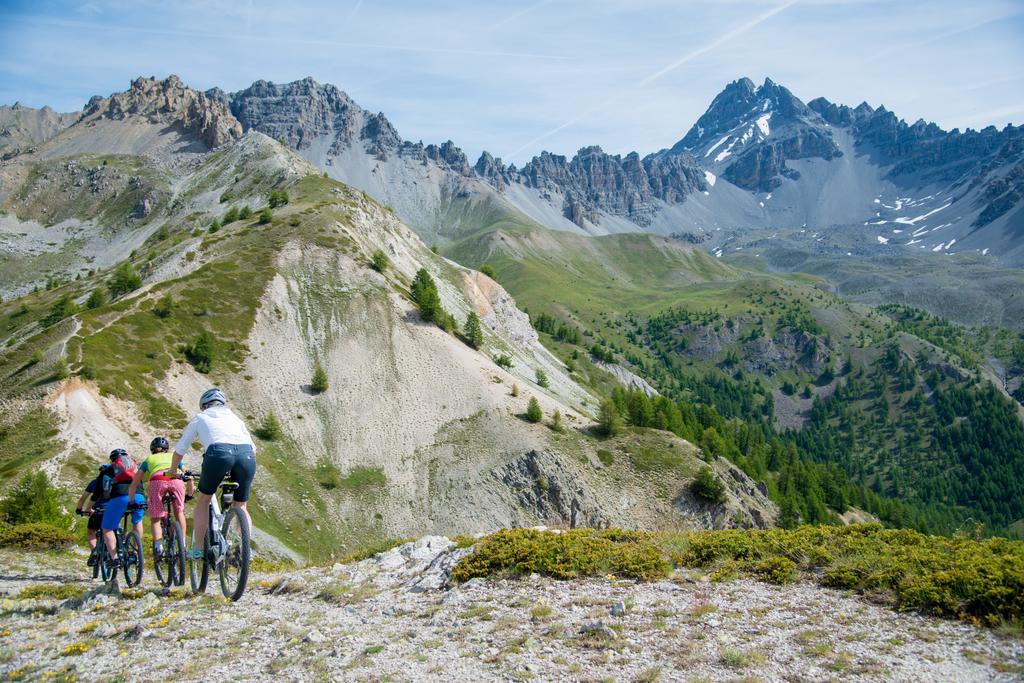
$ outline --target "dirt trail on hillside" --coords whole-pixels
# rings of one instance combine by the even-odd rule
[[[958,622],[893,611],[849,594],[802,582],[781,587],[745,580],[714,584],[699,573],[679,573],[657,583],[605,580],[559,581],[537,577],[472,581],[453,589],[436,588],[459,553],[446,538],[428,537],[358,563],[254,577],[242,602],[232,604],[210,597],[193,597],[178,589],[168,598],[141,591],[129,599],[100,596],[75,609],[58,609],[59,601],[0,599],[3,617],[1,673],[17,679],[73,674],[80,681],[105,681],[131,670],[133,680],[290,680],[501,681],[690,680],[1012,681],[1024,673],[1024,642]],[[13,597],[25,587],[84,574],[84,557],[25,554],[0,551],[0,592]]]

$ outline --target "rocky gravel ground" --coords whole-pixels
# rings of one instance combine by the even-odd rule
[[[700,573],[677,573],[668,580],[650,584],[609,579],[558,581],[540,577],[480,579],[446,590],[447,573],[462,554],[447,538],[427,537],[358,563],[255,574],[242,601],[232,604],[220,597],[214,581],[206,596],[194,596],[180,588],[158,596],[151,571],[140,590],[118,596],[86,593],[84,599],[18,598],[23,590],[43,585],[95,588],[84,581],[84,556],[2,552],[0,566],[0,674],[10,680],[136,680],[417,681],[421,680],[666,681],[725,680],[772,681],[869,680],[924,681],[1020,680],[1024,674],[1024,643],[1019,634],[1003,634],[959,622],[897,612],[856,595],[801,583],[781,587],[745,580],[714,584]]]

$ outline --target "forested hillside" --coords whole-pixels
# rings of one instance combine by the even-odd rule
[[[1019,332],[989,327],[965,328],[906,306],[868,307],[852,304],[831,293],[819,280],[805,276],[774,276],[734,269],[713,270],[677,265],[670,280],[652,281],[642,263],[660,263],[664,249],[626,236],[598,237],[603,242],[625,239],[620,258],[607,244],[598,255],[579,249],[532,251],[533,237],[507,240],[486,250],[459,246],[464,257],[487,255],[487,266],[529,309],[541,337],[614,406],[614,411],[627,425],[669,430],[700,445],[706,453],[726,457],[764,485],[781,508],[781,524],[836,521],[853,507],[893,524],[944,533],[1019,534],[1024,502],[1024,428],[1016,401],[1007,394],[1020,394],[1024,342]],[[659,395],[619,388],[606,374],[615,363],[650,383]],[[598,270],[615,276],[574,286]],[[560,245],[592,238],[558,236]]]

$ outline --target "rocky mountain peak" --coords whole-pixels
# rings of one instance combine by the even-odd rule
[[[727,178],[732,183],[747,190],[767,192],[780,184],[782,175],[796,179],[799,174],[785,165],[787,160],[815,157],[829,159],[842,155],[821,115],[797,98],[787,89],[768,78],[757,88],[749,78],[742,78],[727,85],[684,137],[669,150],[659,153],[662,157],[691,153],[700,164]],[[823,100],[818,105],[827,111],[828,102]]]
[[[427,145],[424,149],[427,158],[440,165],[446,166],[450,169],[462,175],[468,176],[472,175],[473,171],[464,152],[452,141],[448,140],[440,145],[431,144]]]
[[[128,90],[105,98],[96,96],[91,98],[84,112],[85,117],[101,117],[119,120],[135,117],[143,118],[153,123],[178,123],[205,143],[211,149],[241,137],[242,125],[231,113],[223,103],[187,86],[174,74],[162,80],[141,77],[134,80]]]
[[[277,84],[260,79],[245,89],[225,96],[232,111],[246,129],[255,129],[277,139],[281,139],[289,146],[300,150],[308,148],[319,138],[330,136],[337,142],[348,144],[359,137],[366,124],[363,110],[349,98],[347,94],[330,84],[322,85],[310,76],[300,80],[285,84]],[[389,127],[378,121],[371,124],[371,129],[377,131]]]
[[[503,191],[513,179],[514,167],[507,169],[500,158],[494,158],[488,151],[483,151],[477,162],[474,166],[474,170],[477,175],[500,191]]]

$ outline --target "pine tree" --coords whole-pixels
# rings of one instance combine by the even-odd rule
[[[46,327],[53,325],[77,313],[79,309],[70,294],[64,294],[52,306],[49,314],[41,321],[43,326]]]
[[[321,393],[327,390],[328,386],[328,377],[321,364],[318,361],[315,366],[311,384],[312,390],[317,393]]]
[[[716,478],[710,467],[704,466],[699,471],[692,485],[692,489],[695,495],[710,501],[718,503],[724,502],[726,498],[725,488],[719,479]]]
[[[112,297],[116,298],[132,291],[140,287],[142,283],[142,279],[138,272],[134,269],[130,263],[126,262],[118,266],[108,284],[108,289]]]
[[[215,218],[211,223],[208,229],[209,234],[214,234],[220,230],[222,226],[220,220]]]
[[[535,376],[537,384],[542,387],[547,388],[549,385],[549,381],[547,376],[545,372],[542,368],[536,368],[535,372]]]
[[[610,437],[619,434],[622,430],[622,422],[617,408],[611,399],[606,398],[601,403],[599,408],[598,421],[599,431],[606,436]]]
[[[270,192],[268,199],[269,206],[273,209],[286,204],[289,202],[289,196],[285,190],[275,190]]]
[[[258,223],[262,225],[269,224],[273,219],[273,214],[270,208],[264,208],[259,215],[259,219]]]
[[[443,311],[435,283],[425,268],[420,268],[417,272],[411,287],[411,294],[413,299],[419,307],[424,320],[436,321]]]
[[[175,304],[171,294],[166,294],[154,305],[153,312],[158,318],[165,319],[170,317],[173,312]]]
[[[223,220],[223,224],[227,225],[239,219],[239,210],[235,207],[231,207],[225,214]]]
[[[14,486],[0,503],[0,521],[9,524],[20,524],[40,522],[58,525],[63,527],[67,525],[67,521],[61,512],[59,500],[59,492],[50,483],[45,473],[40,470],[32,474],[27,474]]]
[[[464,326],[463,333],[467,344],[474,349],[479,349],[483,343],[483,336],[479,316],[472,310],[468,315]]]
[[[205,374],[210,372],[215,358],[215,341],[212,335],[208,332],[204,331],[198,336],[193,344],[186,349],[185,354],[190,363],[195,367],[198,372]]]
[[[537,401],[536,397],[531,397],[528,403],[526,414],[526,419],[532,423],[539,423],[543,418],[543,414],[538,401]]]
[[[273,412],[268,412],[265,416],[259,427],[253,433],[259,438],[266,441],[277,441],[283,437],[283,432],[280,423]]]
[[[562,422],[562,416],[559,410],[556,410],[552,416],[551,429],[556,432],[561,433],[564,431],[564,426]]]
[[[106,302],[106,294],[100,289],[94,289],[86,301],[86,308],[91,310],[103,306]]]

